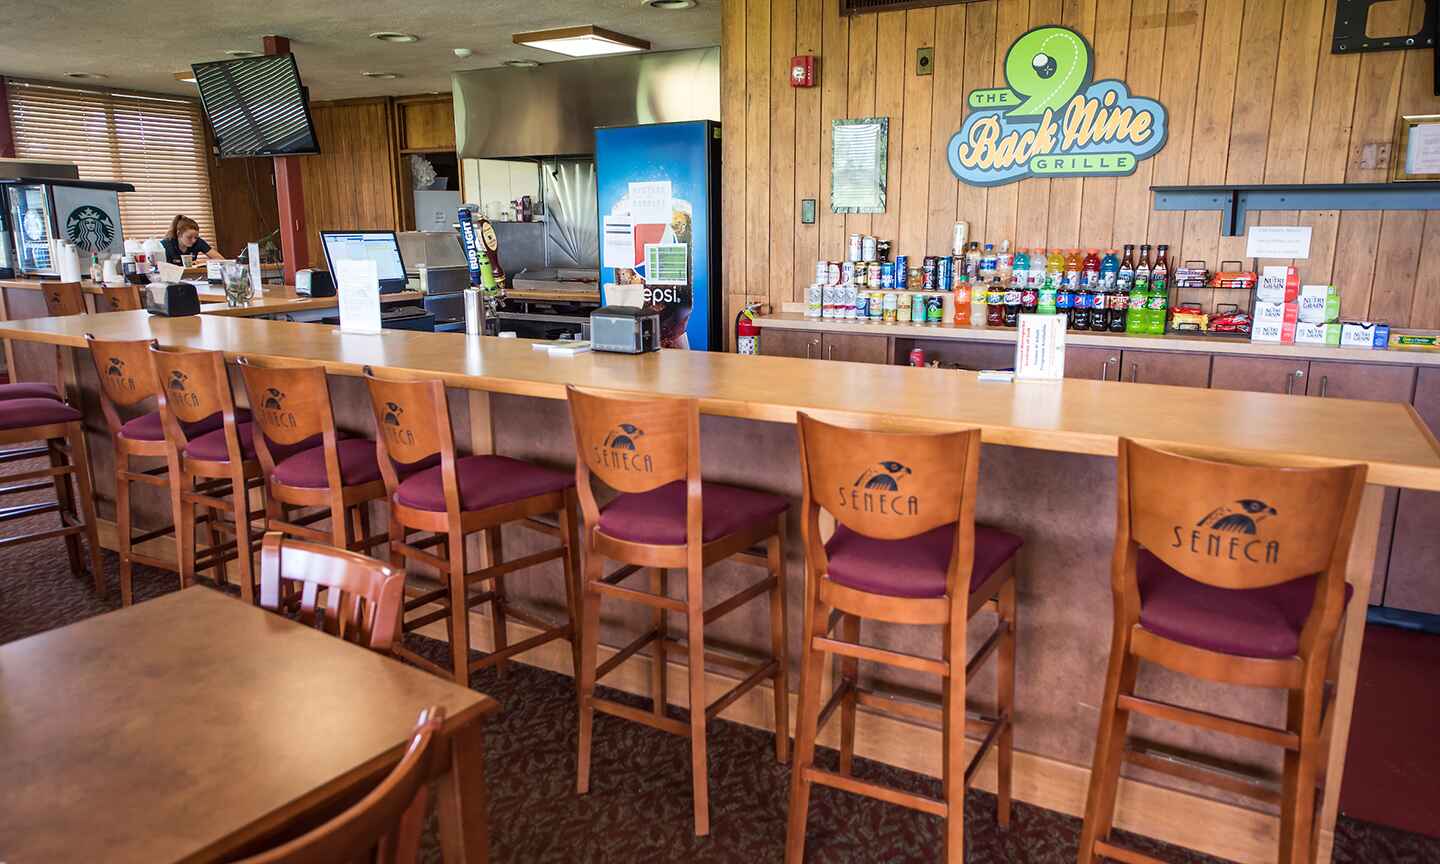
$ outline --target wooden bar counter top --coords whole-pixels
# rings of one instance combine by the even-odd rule
[[[315,361],[336,374],[330,386],[341,430],[373,437],[373,421],[360,372],[366,364],[407,375],[439,377],[452,389],[452,416],[458,440],[473,452],[495,452],[562,468],[574,464],[564,386],[698,398],[702,413],[702,463],[706,478],[787,495],[793,502],[787,559],[791,574],[803,572],[798,523],[800,479],[793,422],[799,410],[842,424],[909,430],[979,427],[984,439],[976,518],[1025,537],[1017,562],[1018,612],[1015,797],[1072,815],[1082,812],[1110,638],[1110,562],[1116,515],[1114,454],[1121,435],[1186,454],[1276,464],[1367,464],[1370,473],[1346,575],[1356,594],[1347,612],[1318,840],[1319,862],[1330,861],[1368,595],[1381,544],[1385,487],[1440,491],[1440,446],[1410,405],[1076,379],[1053,383],[984,382],[968,371],[670,350],[636,356],[595,353],[553,358],[523,340],[393,331],[375,335],[342,334],[328,326],[208,314],[173,320],[130,311],[99,315],[0,322],[0,337],[35,352],[50,344],[75,348],[70,386],[87,416],[104,539],[113,505],[112,455],[102,430],[92,361],[84,351],[84,333],[107,339],[155,338],[163,345],[222,350],[228,355]],[[1276,856],[1278,824],[1274,812],[1227,793],[1200,793],[1179,780],[1128,768],[1120,788],[1117,826],[1236,861],[1264,864]],[[1145,668],[1140,692],[1228,716],[1273,724],[1285,715],[1280,695],[1192,680]],[[1131,728],[1138,744],[1162,753],[1173,747],[1197,751],[1241,773],[1272,782],[1280,772],[1279,752],[1248,742],[1139,719]],[[919,723],[861,712],[856,742],[857,754],[938,777],[941,751],[938,731]],[[707,628],[707,642],[743,653],[768,647],[768,611],[738,611]],[[938,631],[881,624],[862,633],[864,642],[931,657],[939,655]],[[601,625],[602,663],[626,633],[649,626],[648,613],[607,609]],[[544,615],[557,604],[556,581],[543,577],[506,586],[516,600]],[[722,564],[706,570],[705,593],[724,597],[755,579],[743,564]],[[769,729],[769,694],[759,687],[725,711],[725,718]],[[648,695],[650,658],[634,655],[616,672],[615,686]],[[137,531],[169,523],[168,499],[133,499]],[[790,662],[799,657],[803,580],[790,579]],[[570,675],[569,653],[541,648],[522,660]],[[506,559],[538,551],[539,545],[524,532],[505,532]],[[901,692],[933,683],[904,673],[877,676],[877,684]],[[974,681],[975,707],[987,710],[991,685],[983,674]],[[684,668],[672,665],[670,691],[685,705]],[[473,648],[488,650],[489,625],[473,627]],[[712,699],[734,684],[717,673],[710,681]],[[976,783],[993,790],[994,770],[982,767]],[[512,620],[512,642],[535,634]]]

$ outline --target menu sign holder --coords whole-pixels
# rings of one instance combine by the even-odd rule
[[[379,334],[381,330],[380,292],[377,266],[373,260],[336,260],[334,264],[340,325],[339,332],[346,334]]]
[[[1065,318],[1059,315],[1021,314],[1018,318],[1018,336],[1016,346],[1015,381],[1061,381],[1064,376],[1065,342]]]

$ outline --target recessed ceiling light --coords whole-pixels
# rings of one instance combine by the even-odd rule
[[[395,79],[400,77],[397,73],[385,72],[361,72],[362,76],[373,79],[381,79],[386,80]]]
[[[666,11],[674,11],[692,8],[696,6],[696,0],[642,0],[642,4],[654,9]]]
[[[412,43],[418,41],[419,37],[414,34],[392,31],[382,31],[369,34],[370,38],[382,41],[396,43]]]
[[[63,75],[68,78],[79,80],[103,80],[109,76],[100,73],[84,72],[67,72]]]
[[[518,59],[503,61],[502,65],[511,68],[534,68],[542,65],[537,61],[529,59]]]
[[[258,56],[258,52],[244,49],[230,49],[223,52],[226,55],[231,57],[240,58]]]
[[[646,51],[651,47],[648,41],[628,36],[591,25],[581,27],[563,28],[513,35],[513,43],[575,57],[581,57]]]
[[[196,76],[192,69],[187,71],[175,72],[173,77],[178,82],[190,84],[196,84]]]

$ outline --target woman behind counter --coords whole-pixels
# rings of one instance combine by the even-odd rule
[[[211,246],[199,236],[199,227],[197,222],[183,215],[176,215],[167,234],[162,241],[168,263],[182,265],[182,255],[205,256],[211,252]]]

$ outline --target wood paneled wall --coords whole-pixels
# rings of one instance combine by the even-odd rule
[[[999,0],[841,18],[836,0],[723,0],[722,77],[724,259],[728,310],[748,300],[801,301],[816,259],[842,260],[848,233],[863,232],[898,241],[898,253],[947,254],[954,220],[968,220],[972,237],[1024,247],[1106,247],[1129,243],[1170,243],[1175,259],[1242,259],[1246,239],[1220,236],[1219,213],[1152,211],[1150,185],[1382,182],[1387,172],[1359,167],[1359,147],[1370,142],[1390,143],[1399,113],[1440,113],[1432,88],[1432,50],[1331,55],[1334,0]],[[1096,50],[1096,78],[1123,78],[1137,95],[1158,96],[1169,110],[1169,143],[1128,178],[1032,179],[988,190],[959,183],[946,165],[945,145],[964,120],[968,91],[1003,84],[1003,55],[1015,38],[1031,27],[1059,23],[1084,33]],[[1440,212],[1289,211],[1252,213],[1249,224],[1313,226],[1311,257],[1296,263],[1305,282],[1333,281],[1342,291],[1342,313],[1414,327],[1440,328]],[[833,215],[829,209],[830,123],[834,118],[890,116],[888,211],[875,215]],[[1370,32],[1398,32],[1420,21],[1425,0],[1400,0],[1375,7]],[[818,55],[819,87],[795,90],[788,85],[789,59],[795,54]],[[916,49],[934,47],[934,74],[914,75]],[[801,225],[799,201],[818,200],[818,224]]]
[[[213,138],[206,122],[207,159],[215,236],[207,239],[223,255],[235,256],[250,242],[261,239],[277,229],[279,222],[275,185],[273,159],[264,157],[220,159],[215,155]]]
[[[400,224],[397,150],[395,141],[393,100],[384,97],[312,104],[312,112],[321,155],[304,157],[301,161],[305,198],[305,215],[309,234],[310,266],[326,266],[319,238],[320,230],[362,229],[397,229]]]

